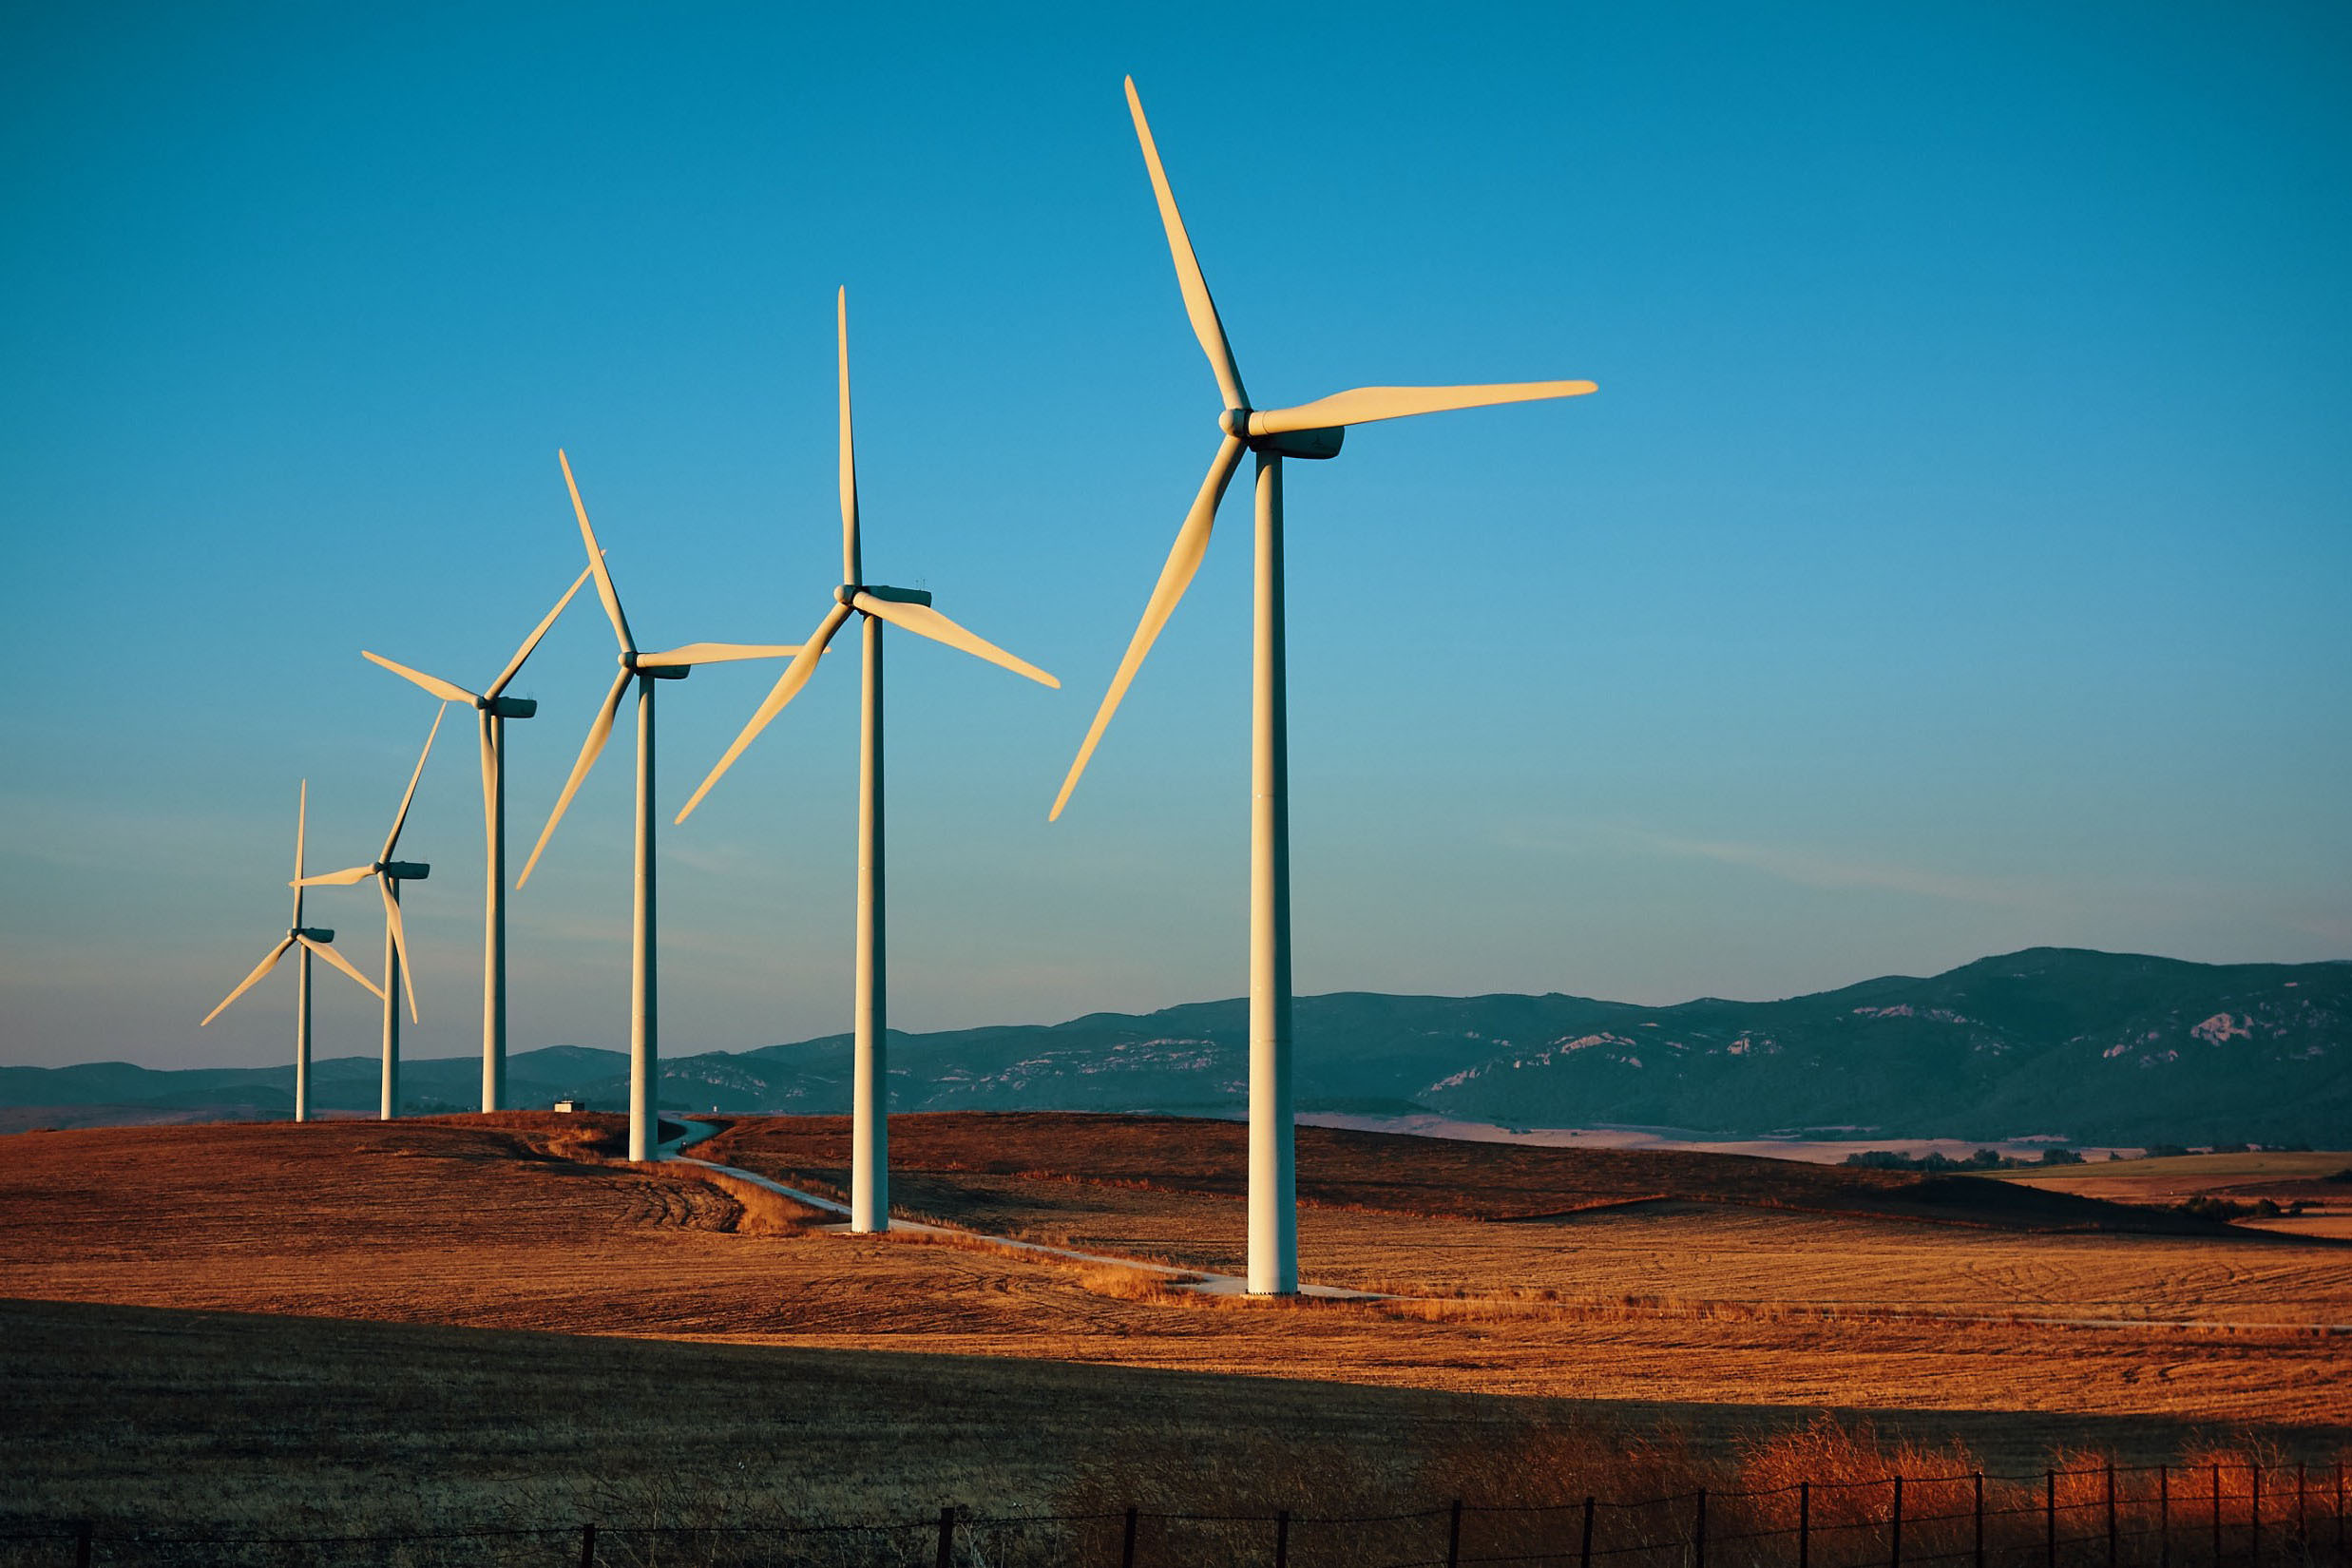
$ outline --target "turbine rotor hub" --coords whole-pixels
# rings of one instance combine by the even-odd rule
[[[1235,408],[1225,411],[1219,415],[1218,424],[1225,433],[1238,439],[1248,439],[1250,434],[1249,427],[1252,411],[1246,408]]]

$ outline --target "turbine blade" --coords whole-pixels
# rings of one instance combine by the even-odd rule
[[[296,939],[290,935],[279,942],[233,991],[201,1021],[200,1027],[206,1025],[268,973],[290,947],[294,946]]]
[[[800,645],[774,645],[717,642],[697,642],[654,654],[640,654],[636,662],[640,668],[652,667],[690,666],[720,662],[794,657],[802,651]]]
[[[1249,421],[1252,435],[1263,435],[1359,424],[1436,411],[1582,395],[1598,390],[1592,381],[1578,380],[1444,387],[1374,387],[1355,389],[1293,408],[1252,412]]]
[[[305,871],[305,846],[307,801],[307,780],[303,779],[298,793],[296,878],[292,885],[294,890],[293,912],[289,928],[300,928],[302,922],[304,875]]]
[[[478,714],[479,767],[485,811],[486,856],[492,861],[498,858],[497,830],[498,824],[496,771],[498,762],[493,716],[486,710]]]
[[[531,871],[578,789],[603,748],[611,733],[621,699],[634,677],[633,671],[621,670],[595,718],[573,769],[529,858],[516,883],[518,889],[527,883]]]
[[[388,926],[398,959],[403,985],[406,992],[412,1022],[420,1023],[413,985],[413,967],[405,941],[405,930],[398,901],[390,879],[380,879],[379,888],[385,908]],[[379,987],[375,993],[382,999],[383,993]]]
[[[1061,683],[1055,677],[977,636],[930,606],[882,600],[862,591],[851,600],[856,608],[907,630],[999,665],[1052,688],[1059,689]]]
[[[603,553],[597,542],[565,453],[559,449],[559,458],[588,555],[589,565],[597,585],[599,596],[623,653],[634,653],[635,644],[603,558]]]
[[[1126,97],[1153,186],[1192,326],[1214,372],[1227,409],[1248,408],[1241,376],[1182,220],[1132,77],[1125,79]]]
[[[445,701],[454,701],[469,705],[478,705],[476,695],[453,683],[362,649],[363,658],[407,679]]]
[[[306,937],[296,939],[301,947],[322,958],[356,982],[381,1002],[384,993],[380,986],[362,973],[330,945],[319,943]]]
[[[329,873],[319,873],[301,878],[297,886],[306,887],[353,885],[375,874],[376,865],[369,864]]]
[[[1141,663],[1195,573],[1209,543],[1215,512],[1246,449],[1239,439],[1229,434],[1223,441],[1181,528],[1134,635],[1048,816],[1055,820],[1063,810],[1111,718]]]
[[[681,825],[723,774],[807,682],[825,648],[851,614],[849,606],[836,603],[820,622],[809,641],[784,670],[763,702],[718,762],[713,768],[674,820]]]
[[[852,430],[851,390],[846,318],[846,286],[837,295],[838,397],[838,453],[840,504],[843,522],[844,583],[853,584],[861,581],[861,546]]]
[[[432,748],[439,725],[446,714],[446,703],[436,709],[436,715],[393,823],[378,857],[379,861],[387,861],[391,859],[401,832],[424,767]]]
[[[508,663],[488,689],[485,696],[493,698],[501,695],[507,686],[519,673],[525,662],[540,641],[555,622],[583,585],[586,583],[594,573],[593,567],[583,570],[554,606],[522,643]]]

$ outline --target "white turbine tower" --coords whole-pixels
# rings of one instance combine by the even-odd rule
[[[379,1120],[395,1119],[399,1103],[399,1034],[397,994],[405,986],[412,1021],[419,1021],[399,902],[400,882],[425,880],[431,870],[429,863],[395,861],[392,856],[447,706],[437,706],[434,720],[390,831],[376,858],[373,862],[334,872],[297,878],[296,886],[352,885],[373,877],[378,884],[386,917],[384,958],[385,977],[380,993],[382,1001],[382,1061]]]
[[[852,613],[863,615],[863,687],[861,716],[851,1195],[851,1231],[861,1233],[889,1230],[886,1027],[883,625],[887,622],[989,661],[1050,687],[1060,687],[1057,679],[982,639],[932,608],[928,592],[870,584],[863,577],[851,407],[845,289],[837,295],[837,354],[839,402],[839,491],[843,526],[843,582],[832,590],[833,604],[749,722],[676,818],[681,824],[723,774],[808,681],[827,645]]]
[[[530,718],[538,710],[535,699],[505,697],[504,691],[590,575],[585,569],[526,638],[496,679],[480,694],[363,649],[363,657],[443,699],[470,705],[478,713],[487,847],[483,1025],[482,1109],[486,1114],[505,1107],[507,1044],[506,903],[506,804],[504,772],[504,725],[508,718]]]
[[[1346,427],[1407,415],[1587,393],[1597,389],[1589,380],[1472,386],[1359,388],[1296,407],[1253,410],[1178,210],[1131,77],[1125,91],[1193,329],[1210,361],[1222,398],[1221,441],[1134,635],[1049,814],[1058,818],[1141,662],[1189,584],[1202,559],[1219,503],[1246,450],[1256,453],[1252,710],[1248,1290],[1254,1293],[1290,1294],[1297,1290],[1292,1119],[1282,459],[1329,459],[1339,453]]]
[[[311,1060],[311,957],[315,952],[380,999],[383,992],[331,947],[335,933],[331,928],[303,927],[304,851],[308,782],[304,780],[298,794],[294,900],[290,925],[283,938],[231,993],[201,1021],[200,1028],[209,1023],[250,988],[262,979],[291,948],[302,948],[297,964],[296,1001],[296,1081],[294,1120],[308,1121]]]
[[[638,756],[635,838],[629,1160],[646,1161],[660,1158],[657,1095],[659,1071],[656,942],[655,786],[655,682],[686,678],[694,664],[792,656],[802,651],[796,646],[702,642],[657,653],[641,653],[638,649],[564,453],[558,453],[598,592],[620,646],[620,673],[592,723],[583,747],[516,886],[524,886],[578,789],[607,742],[622,700],[632,683],[638,686]]]

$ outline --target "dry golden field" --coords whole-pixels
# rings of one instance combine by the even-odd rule
[[[2255,1153],[2216,1154],[2066,1167],[2009,1176],[2004,1179],[2048,1191],[2136,1204],[2170,1205],[2203,1195],[2247,1204],[2266,1197],[2281,1206],[2301,1205],[2304,1214],[2245,1220],[2243,1224],[2275,1233],[2352,1240],[2352,1156],[2342,1152],[2266,1151]]]
[[[1040,1258],[980,1243],[843,1235],[808,1210],[696,1165],[617,1163],[618,1119],[526,1114],[396,1123],[258,1124],[21,1134],[0,1146],[1,1368],[10,1440],[0,1448],[0,1520],[99,1514],[122,1528],[408,1529],[549,1520],[905,1517],[952,1501],[997,1512],[1111,1506],[1378,1509],[1396,1500],[1649,1495],[1818,1464],[1842,1473],[2034,1467],[2068,1453],[2167,1463],[2227,1449],[2327,1463],[2351,1443],[2345,1337],[2322,1330],[2352,1321],[2352,1247],[2234,1229],[2028,1188],[1687,1155],[1533,1150],[1301,1130],[1302,1249],[1310,1278],[1397,1293],[1395,1301],[1265,1304],[1190,1294],[1128,1267]],[[978,1229],[1205,1271],[1240,1262],[1239,1128],[1143,1119],[947,1116],[895,1121],[901,1209]],[[846,1130],[838,1121],[744,1119],[697,1151],[815,1190],[839,1182]],[[1883,1438],[1804,1435],[1824,1407],[1876,1422]]]
[[[2006,1206],[2029,1190],[1969,1181],[1987,1203],[1923,1202],[1912,1179],[1708,1156],[1533,1150],[1301,1130],[1302,1248],[1310,1278],[1425,1298],[1370,1305],[1225,1303],[1160,1290],[1124,1270],[1060,1265],[997,1251],[833,1233],[775,1204],[751,1208],[694,1165],[644,1169],[608,1163],[609,1122],[521,1115],[429,1122],[120,1129],[20,1135],[0,1170],[0,1295],[26,1298],[1119,1365],[1477,1392],[1643,1403],[2056,1413],[2329,1425],[2351,1404],[2345,1338],[2320,1330],[2352,1322],[2352,1247],[2205,1226],[2184,1234],[2020,1227],[2139,1221],[2080,1199],[2055,1198],[2046,1212]],[[898,1118],[896,1195],[906,1209],[984,1229],[1208,1270],[1238,1266],[1243,1215],[1217,1124],[1100,1118]],[[715,1157],[813,1186],[837,1177],[838,1123],[753,1118],[703,1147]],[[1443,1164],[1472,1157],[1518,1219],[1434,1218],[1464,1173]]]

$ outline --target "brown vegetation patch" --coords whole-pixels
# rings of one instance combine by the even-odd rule
[[[2087,1230],[2211,1235],[2213,1223],[2073,1195],[1964,1176],[1923,1175],[1687,1151],[1567,1148],[1461,1141],[1302,1125],[1297,1131],[1297,1190],[1301,1202],[1329,1208],[1492,1221],[1548,1219],[1615,1204],[1659,1198],[2025,1230]],[[1240,1197],[1246,1183],[1246,1128],[1235,1122],[1158,1117],[1045,1113],[925,1113],[891,1119],[893,1176],[933,1174],[1063,1180],[1209,1196]],[[698,1155],[836,1186],[846,1176],[849,1125],[846,1118],[736,1118]],[[941,1217],[956,1219],[949,1201]]]
[[[24,1520],[95,1519],[105,1532],[353,1535],[413,1530],[547,1529],[517,1560],[570,1561],[580,1521],[599,1521],[615,1560],[629,1560],[631,1527],[923,1519],[947,1503],[983,1515],[1121,1512],[1241,1514],[1220,1561],[1265,1560],[1267,1516],[1283,1507],[1306,1516],[1420,1513],[1418,1542],[1455,1497],[1477,1508],[1648,1498],[1771,1484],[1786,1477],[1851,1484],[1932,1465],[2030,1471],[2066,1454],[2136,1463],[2241,1458],[2325,1464],[2348,1436],[2342,1429],[2222,1437],[2179,1421],[1957,1413],[1823,1420],[1810,1410],[1592,1402],[841,1348],[788,1349],[64,1304],[0,1302],[0,1379],[10,1390],[10,1443],[0,1445],[0,1532]],[[1315,1534],[1302,1517],[1294,1561],[1403,1560],[1375,1531]],[[1464,1558],[1522,1547],[1558,1521],[1480,1520]],[[2247,1482],[2228,1477],[2231,1520],[2243,1520]],[[1071,1559],[1118,1561],[1116,1536]],[[1157,1522],[1151,1545],[1181,1545],[1180,1532]],[[1258,1320],[1300,1323],[1328,1314],[1290,1312]]]

